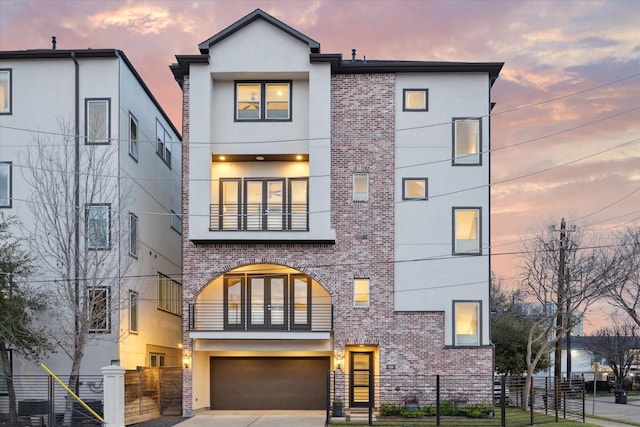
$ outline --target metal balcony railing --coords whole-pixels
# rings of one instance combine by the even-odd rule
[[[241,203],[237,204],[210,204],[210,231],[308,231],[309,214],[308,203],[296,204],[292,203],[286,204]]]
[[[329,332],[333,330],[333,304],[314,304],[309,306],[297,307],[291,305],[245,306],[238,305],[234,306],[227,305],[223,302],[198,302],[189,306],[189,331],[266,331],[275,332],[279,331],[304,332]]]

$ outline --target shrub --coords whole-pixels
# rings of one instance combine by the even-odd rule
[[[403,409],[402,407],[397,404],[389,402],[382,402],[379,407],[379,414],[382,416],[400,416]]]

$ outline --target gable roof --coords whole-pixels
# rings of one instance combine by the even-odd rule
[[[316,41],[310,38],[294,29],[260,9],[257,9],[216,34],[198,45],[199,49],[202,54],[208,54],[211,46],[240,30],[256,20],[261,19],[271,24],[308,45],[312,53],[320,53],[320,44]]]

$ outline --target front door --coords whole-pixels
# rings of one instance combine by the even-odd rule
[[[373,352],[351,352],[350,355],[350,407],[367,407],[369,404],[369,400],[373,395],[372,377],[373,373]]]
[[[262,328],[277,329],[284,329],[286,325],[285,321],[286,315],[287,282],[285,276],[266,277],[262,276],[258,277],[253,277],[249,276],[248,282],[249,310],[249,328],[258,329]]]

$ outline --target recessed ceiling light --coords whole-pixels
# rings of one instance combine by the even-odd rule
[[[302,156],[301,155],[297,155],[296,158],[298,160],[302,160]]]
[[[256,156],[256,160],[261,161],[263,161],[265,158],[262,156]]]
[[[225,156],[219,156],[219,158],[222,162],[223,161],[225,160]]]

